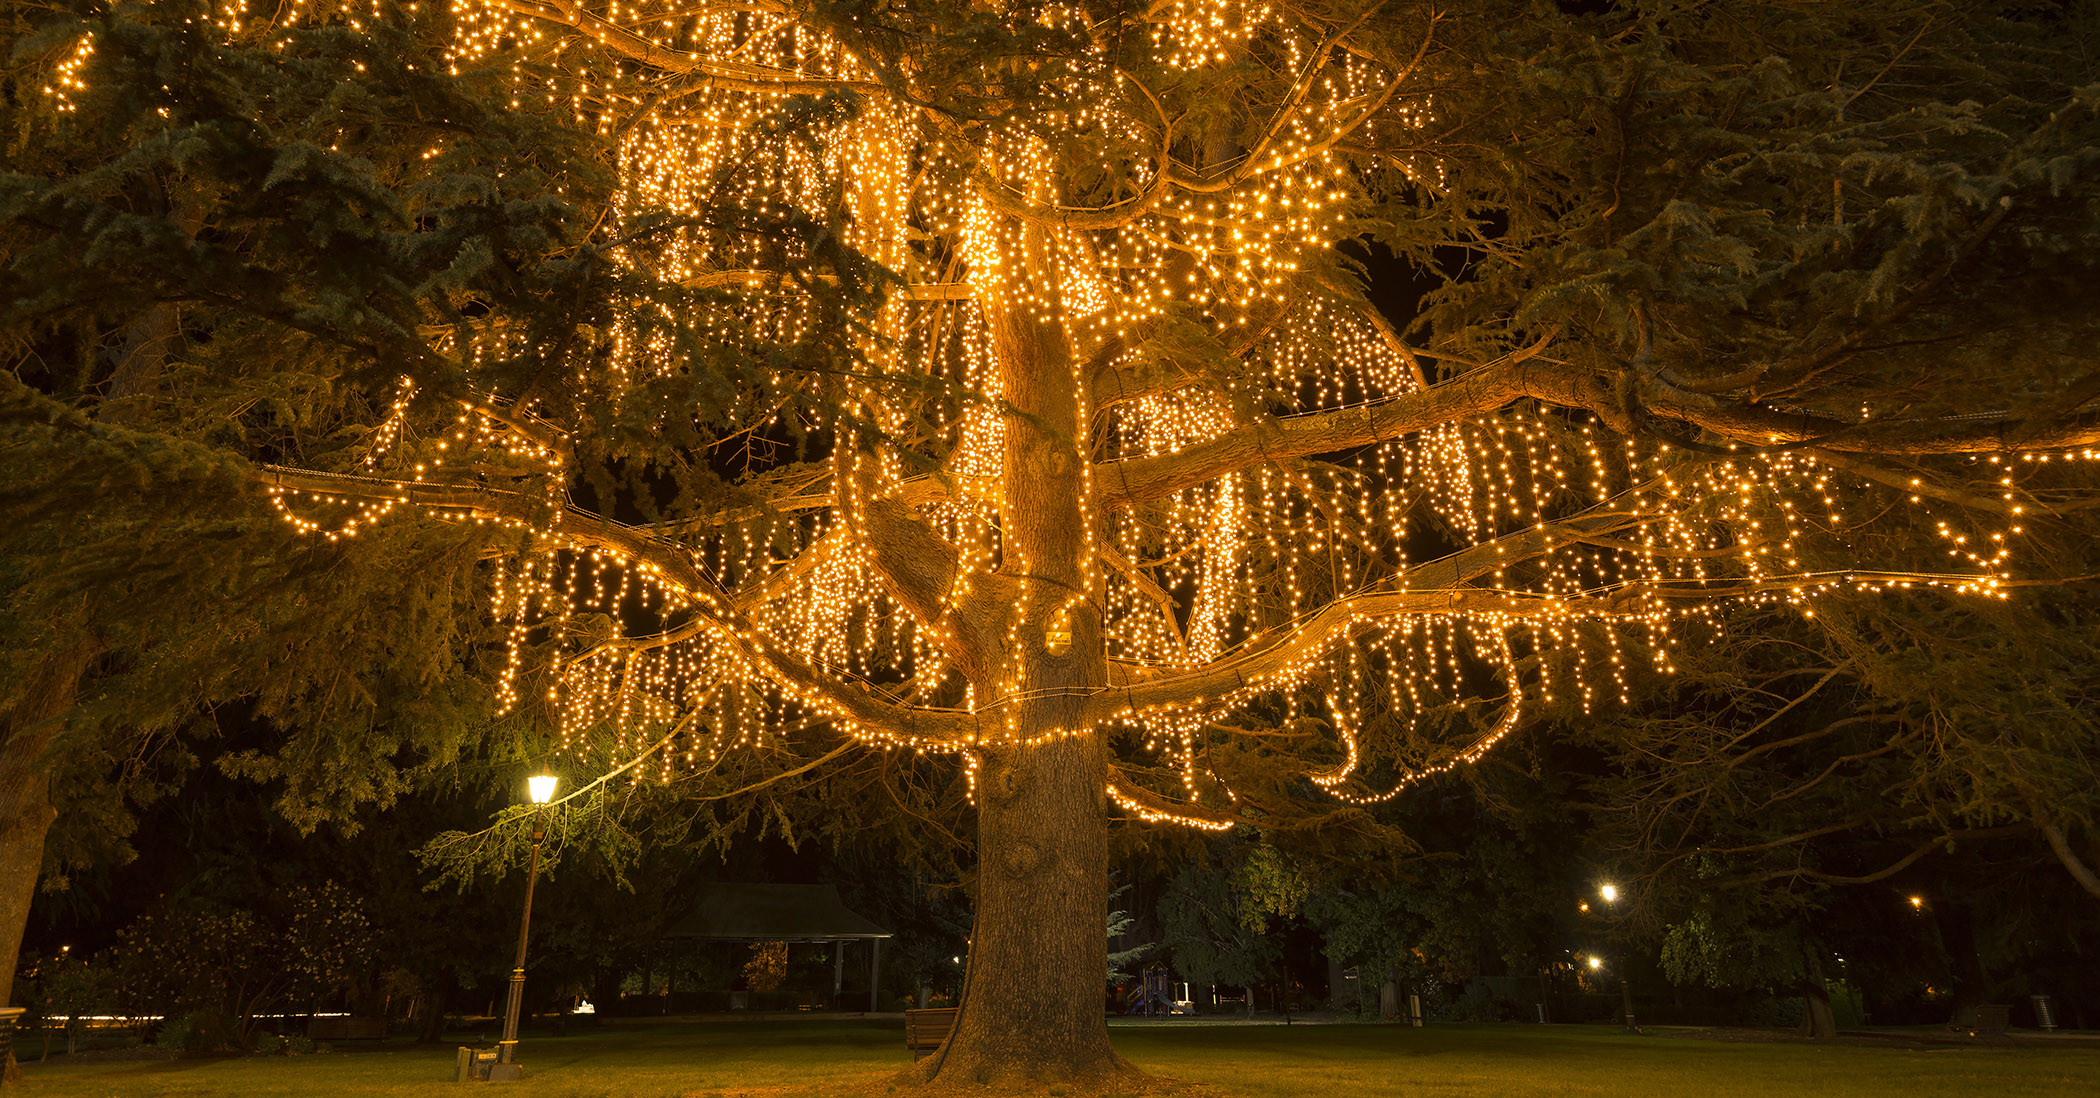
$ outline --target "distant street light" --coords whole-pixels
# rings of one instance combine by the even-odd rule
[[[1593,970],[1598,970],[1602,968],[1603,962],[1600,957],[1594,955],[1589,957],[1587,962],[1589,967]]]
[[[1615,903],[1618,898],[1618,891],[1615,885],[1607,883],[1601,886],[1599,891],[1602,898],[1608,903]]]
[[[526,891],[515,960],[510,979],[503,1036],[498,1045],[497,1063],[490,1069],[490,1082],[522,1079],[522,1070],[515,1060],[515,1053],[525,971],[525,961],[539,850],[544,838],[543,815],[545,805],[551,801],[558,780],[557,776],[541,774],[528,778],[529,799],[535,805]]]
[[[1924,900],[1922,896],[1917,895],[1913,895],[1908,898],[1909,905],[1916,911],[1922,911]]]

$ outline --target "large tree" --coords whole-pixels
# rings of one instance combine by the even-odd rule
[[[377,528],[475,534],[514,653],[499,681],[504,705],[543,714],[582,763],[672,772],[748,748],[814,742],[956,758],[977,806],[976,927],[955,1036],[921,1067],[931,1081],[1099,1079],[1129,1070],[1110,1050],[1101,1008],[1110,813],[1209,827],[1288,819],[1308,794],[1334,815],[1481,756],[1538,701],[1621,697],[1723,604],[1936,584],[1978,599],[2005,594],[2007,556],[2065,466],[2006,458],[2100,441],[2092,353],[2094,104],[2082,6],[2042,15],[1969,4],[1628,3],[1585,16],[1534,3],[1186,2],[1111,4],[502,0],[413,15],[381,9],[212,16],[215,34],[358,83],[369,66],[325,45],[405,19],[432,44],[392,58],[412,72],[506,81],[517,111],[568,116],[615,176],[557,184],[565,220],[532,243],[461,232],[464,205],[422,216],[369,194],[312,228],[319,246],[361,241],[355,217],[398,219],[401,263],[449,262],[407,281],[367,249],[282,284],[223,230],[112,239],[105,195],[36,178],[16,184],[40,286],[108,279],[289,337],[288,354],[326,354],[375,414],[297,452],[249,444],[253,486],[313,539],[366,539]],[[208,190],[195,217],[330,183],[367,143],[398,153],[403,137],[367,120],[323,141],[241,130],[249,191]],[[47,35],[52,100],[85,119],[127,62],[110,16]],[[1949,552],[1869,554],[1851,530],[1891,508],[1936,508]],[[449,117],[405,114],[434,162],[490,144]],[[1354,241],[1419,284],[1371,299]],[[179,101],[164,104],[167,141],[212,146]],[[156,259],[112,270],[83,240]],[[227,118],[276,104],[218,100]]]

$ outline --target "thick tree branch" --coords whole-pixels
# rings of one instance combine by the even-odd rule
[[[1895,875],[1932,852],[1961,840],[2004,838],[2026,833],[2029,826],[2022,824],[1954,832],[1932,838],[1915,848],[1895,862],[1876,871],[1860,875],[1840,875],[1801,867],[1773,870],[1760,875],[1729,880],[1724,885],[1731,887],[1749,887],[1780,879],[1807,878],[1830,884],[1849,885],[1873,883]],[[1746,850],[1766,849],[1856,826],[1851,824],[1772,843],[1737,849]]]
[[[919,709],[892,703],[816,669],[757,627],[699,566],[685,547],[651,537],[647,532],[571,508],[561,509],[558,527],[550,507],[519,493],[477,485],[411,483],[380,478],[335,475],[266,465],[258,469],[254,478],[265,486],[336,498],[392,501],[465,515],[506,518],[543,530],[558,530],[556,536],[569,546],[605,550],[634,563],[667,589],[693,600],[693,610],[709,623],[708,633],[748,658],[756,669],[796,699],[841,720],[879,734],[916,743],[958,745],[970,742],[977,729],[968,715],[952,711]]]
[[[1110,763],[1107,780],[1109,795],[1119,806],[1149,822],[1175,822],[1210,830],[1225,830],[1243,821],[1236,812],[1205,808],[1167,799],[1132,780],[1119,768]]]
[[[2063,830],[2052,823],[2037,818],[2036,824],[2043,833],[2053,851],[2066,870],[2080,886],[2095,897],[2100,899],[2100,877],[2078,855],[2071,847]]]
[[[1160,498],[1246,468],[1283,459],[1338,452],[1398,438],[1491,411],[1523,397],[1591,411],[1624,430],[1622,402],[1603,379],[1535,360],[1541,344],[1442,384],[1367,406],[1254,422],[1221,437],[1172,454],[1100,463],[1093,474],[1104,502],[1114,507]],[[1785,412],[1757,405],[1732,404],[1664,387],[1644,391],[1646,410],[1697,426],[1748,448],[1806,443],[1850,462],[1857,455],[1943,455],[2100,446],[2100,412],[2053,419],[2041,430],[2026,415],[1849,422],[1813,413]],[[1975,495],[1954,489],[1935,488],[1941,498]]]
[[[759,65],[717,61],[662,47],[633,32],[590,13],[574,0],[508,0],[508,6],[514,12],[570,27],[622,57],[656,69],[686,77],[685,91],[728,90],[775,95],[818,95],[847,89],[868,94],[888,94],[888,89],[879,82],[819,78]]]
[[[1589,603],[1465,585],[1510,564],[1543,554],[1588,532],[1614,529],[1646,520],[1624,510],[1601,510],[1558,523],[1544,524],[1483,543],[1406,572],[1374,588],[1335,600],[1311,614],[1247,642],[1230,654],[1200,668],[1166,674],[1111,662],[1111,689],[1089,701],[1095,722],[1136,710],[1197,706],[1260,686],[1290,668],[1314,662],[1339,645],[1400,615],[1420,613],[1475,613],[1514,616],[1584,616],[1646,611],[1646,590],[1623,589]]]

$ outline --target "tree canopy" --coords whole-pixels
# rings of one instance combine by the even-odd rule
[[[1364,824],[1361,807],[1480,758],[1531,712],[1629,699],[1729,608],[1933,587],[1979,601],[2009,598],[2020,543],[2081,502],[2094,443],[2094,79],[2085,6],[1636,2],[1583,13],[1527,2],[795,3],[678,4],[508,0],[449,7],[132,5],[24,13],[11,111],[24,155],[0,182],[9,253],[0,288],[17,356],[7,422],[45,515],[90,483],[120,517],[80,552],[115,553],[125,507],[164,517],[176,482],[187,522],[249,521],[261,499],[287,522],[274,545],[389,574],[338,589],[386,611],[388,626],[338,608],[313,621],[358,631],[365,674],[441,653],[463,674],[486,652],[494,711],[541,729],[575,765],[662,778],[754,755],[783,775],[818,761],[956,762],[978,813],[977,927],[957,1035],[924,1069],[936,1080],[1094,1076],[1119,1070],[1100,1021],[1108,811],[1207,828]],[[37,758],[105,645],[26,640],[58,662],[10,681],[10,751]],[[54,525],[27,509],[10,548],[34,629],[117,619],[37,554]],[[269,671],[207,692],[263,694],[318,680]],[[275,585],[297,604],[334,572]],[[365,759],[373,733],[328,734]]]

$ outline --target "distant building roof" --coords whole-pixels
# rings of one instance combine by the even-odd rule
[[[693,910],[666,930],[664,937],[770,941],[802,941],[889,938],[892,934],[844,906],[834,885],[715,884],[706,886]]]

